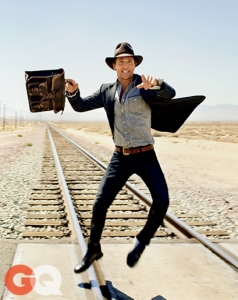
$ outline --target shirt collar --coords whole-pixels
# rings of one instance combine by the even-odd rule
[[[138,75],[137,74],[133,74],[133,82],[130,83],[128,87],[131,85],[133,86],[131,87],[135,87]],[[122,86],[121,85],[121,84],[118,80],[118,78],[116,82],[117,84],[117,88]]]

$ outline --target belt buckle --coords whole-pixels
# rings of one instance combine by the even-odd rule
[[[129,149],[129,147],[122,147],[122,151],[123,155],[129,155],[131,153],[125,153],[124,151],[125,149]]]

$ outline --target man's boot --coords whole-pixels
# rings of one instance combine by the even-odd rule
[[[88,249],[84,257],[81,262],[80,262],[75,266],[74,271],[76,273],[80,273],[88,269],[93,262],[95,260],[96,260],[100,259],[103,255],[100,244],[90,244],[88,247]]]
[[[134,267],[137,263],[141,256],[141,255],[145,248],[145,245],[139,241],[140,240],[135,239],[135,245],[133,250],[128,254],[127,259],[127,265],[130,267]]]

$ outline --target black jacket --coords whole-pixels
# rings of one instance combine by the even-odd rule
[[[152,128],[158,131],[176,132],[186,120],[193,111],[205,98],[205,96],[192,96],[170,100],[175,96],[175,90],[165,82],[162,85],[160,90],[148,90],[140,89],[140,94],[147,104],[151,107],[152,115],[152,121],[151,128]],[[114,100],[117,84],[116,82],[111,84],[103,84],[100,89],[90,96],[81,99],[80,92],[79,92],[73,97],[68,99],[72,107],[76,111],[83,112],[98,108],[104,107],[107,115],[112,134],[114,130]],[[136,80],[135,84],[137,85],[141,83],[141,76],[136,75]]]

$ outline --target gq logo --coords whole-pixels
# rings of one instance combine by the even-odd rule
[[[60,288],[62,281],[61,275],[57,268],[50,265],[43,265],[39,266],[33,270],[29,267],[25,265],[20,264],[11,267],[7,272],[5,276],[5,284],[7,288],[12,294],[19,295],[23,295],[27,294],[34,289],[35,292],[41,295],[46,295],[44,296],[53,295],[62,295]],[[43,274],[48,274],[52,277],[52,281],[43,281],[44,285],[40,285],[40,276]]]

